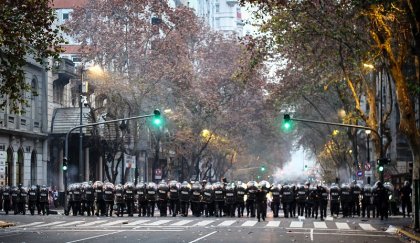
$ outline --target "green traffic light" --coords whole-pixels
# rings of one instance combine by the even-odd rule
[[[154,116],[152,120],[152,124],[155,126],[159,127],[162,126],[163,122],[163,120],[160,112],[157,108],[155,111],[154,109]]]
[[[384,167],[383,166],[379,166],[378,168],[379,172],[383,172],[384,171]]]
[[[65,165],[64,164],[62,168],[64,172],[65,171],[67,170],[67,166]]]
[[[162,122],[161,118],[154,118],[153,120],[153,124],[157,126],[159,126],[163,123]]]
[[[284,117],[281,127],[284,132],[288,132],[292,130],[293,126],[292,122],[290,118],[290,115],[286,114],[284,114]]]
[[[262,166],[260,170],[263,172],[266,170],[264,166]]]

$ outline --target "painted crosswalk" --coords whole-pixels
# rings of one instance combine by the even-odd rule
[[[144,227],[159,227],[166,228],[177,227],[175,228],[184,227],[261,227],[273,228],[277,227],[288,228],[299,230],[311,229],[318,230],[349,230],[372,231],[378,231],[378,228],[368,223],[357,223],[322,221],[314,221],[304,220],[300,221],[294,220],[289,221],[285,220],[275,220],[259,222],[254,219],[201,219],[197,218],[185,219],[160,219],[156,218],[144,219],[133,219],[135,218],[121,219],[110,218],[104,219],[99,219],[88,222],[91,219],[87,218],[88,219],[69,221],[59,221],[47,222],[39,221],[15,226],[15,228],[20,229],[34,228],[35,229],[52,229],[57,230],[62,229],[66,229],[74,227],[81,229],[92,228],[106,229],[108,227],[130,227],[136,229]]]

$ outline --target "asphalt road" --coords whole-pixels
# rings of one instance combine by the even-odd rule
[[[47,216],[29,215],[8,215],[0,214],[0,220],[13,222],[17,225],[8,228],[0,229],[0,242],[90,242],[154,242],[265,242],[320,242],[324,243],[351,242],[373,242],[388,243],[401,242],[393,232],[386,232],[390,225],[402,225],[410,223],[410,219],[394,218],[384,221],[373,219],[367,221],[361,218],[351,218],[347,219],[330,217],[325,221],[310,219],[286,218],[281,217],[275,219],[269,216],[266,222],[259,222],[254,218],[232,218],[226,217],[220,218],[190,217],[155,217],[151,218],[143,217],[98,217],[51,215]]]

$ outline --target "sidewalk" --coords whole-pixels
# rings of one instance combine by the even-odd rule
[[[420,242],[420,236],[419,232],[417,232],[409,226],[404,226],[400,227],[397,227],[397,231],[396,232],[398,236],[405,238],[403,239],[408,240],[412,242]]]

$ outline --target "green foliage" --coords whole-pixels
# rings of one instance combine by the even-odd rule
[[[54,11],[50,7],[52,0],[4,0],[0,2],[0,51],[0,94],[4,97],[8,97],[9,101],[10,110],[15,113],[24,112],[24,107],[28,105],[23,92],[30,91],[30,85],[25,82],[25,74],[23,68],[26,65],[28,57],[32,57],[47,68],[49,57],[57,58],[61,50],[59,44],[64,43],[64,39],[60,36],[60,28],[53,28],[52,25],[55,19]],[[3,98],[0,107],[5,107],[7,99]]]

